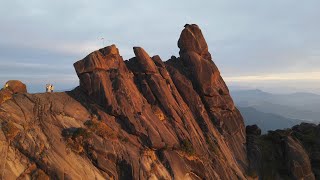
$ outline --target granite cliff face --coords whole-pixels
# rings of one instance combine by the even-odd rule
[[[80,80],[80,86],[73,91],[60,93],[29,94],[24,92],[17,94],[0,105],[0,119],[1,125],[0,138],[1,142],[0,149],[1,179],[31,178],[38,179],[149,179],[246,179],[247,159],[245,140],[245,129],[242,117],[233,102],[218,69],[212,60],[208,47],[199,27],[195,25],[186,25],[179,38],[180,58],[173,57],[164,63],[159,56],[150,57],[144,49],[140,47],[132,48],[136,56],[124,62],[115,44],[93,52],[73,65]]]

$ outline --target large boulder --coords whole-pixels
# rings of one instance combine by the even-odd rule
[[[11,81],[7,81],[5,84],[5,89],[9,89],[13,94],[20,93],[26,93],[27,91],[26,85],[20,81],[18,80],[9,80]]]
[[[9,80],[11,81],[7,81],[4,86],[0,91],[0,104],[6,101],[7,100],[11,99],[13,94],[22,93],[27,93],[27,89],[25,84],[18,80]]]

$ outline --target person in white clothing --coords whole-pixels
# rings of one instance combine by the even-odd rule
[[[46,85],[46,92],[49,92],[49,86],[51,85],[47,84]]]
[[[54,88],[55,87],[51,84],[46,84],[46,92],[53,92]]]

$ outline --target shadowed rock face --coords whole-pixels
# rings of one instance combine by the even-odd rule
[[[268,134],[261,136],[261,130],[256,126],[247,126],[247,151],[249,163],[249,168],[248,172],[252,176],[260,177],[260,179],[311,179],[309,180],[319,179],[319,162],[315,155],[319,152],[319,143],[317,139],[319,138],[319,132],[318,126],[310,124],[302,124],[293,127],[292,129],[271,131]]]
[[[299,140],[301,143],[303,148],[304,148],[308,155],[311,163],[313,173],[314,173],[316,179],[320,179],[320,125],[310,124],[306,123],[302,123],[302,124],[294,126],[292,129],[292,136]]]
[[[260,175],[260,171],[262,164],[262,155],[261,148],[259,145],[259,140],[261,133],[261,129],[256,125],[246,126],[246,136],[247,155],[249,167],[248,168],[248,174],[252,176],[256,176],[257,177],[262,175]]]
[[[9,178],[41,176],[62,179],[93,179],[242,179],[246,179],[246,173],[247,165],[245,145],[245,131],[243,121],[230,96],[229,91],[222,78],[218,69],[213,62],[206,43],[201,31],[197,25],[186,25],[179,39],[180,57],[163,62],[159,56],[150,57],[142,47],[133,47],[136,56],[125,62],[114,44],[91,53],[73,65],[80,80],[80,86],[74,90],[66,93],[21,94],[2,104],[0,108],[0,119],[2,124],[1,139],[3,143],[1,151],[5,156],[1,157],[2,167],[4,173],[2,177]]]

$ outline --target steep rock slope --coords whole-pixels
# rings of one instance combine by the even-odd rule
[[[212,59],[201,31],[197,25],[186,25],[180,36],[178,43],[180,54],[179,58],[172,57],[169,61],[163,62],[159,56],[150,57],[141,46],[132,48],[136,56],[125,62],[114,44],[96,51],[74,64],[75,69],[80,81],[80,86],[72,91],[64,93],[20,94],[0,105],[1,137],[1,177],[5,179],[14,179],[18,177],[69,179],[213,179],[246,179],[246,171],[247,165],[245,145],[245,132],[243,120],[229,95],[229,91]]]

